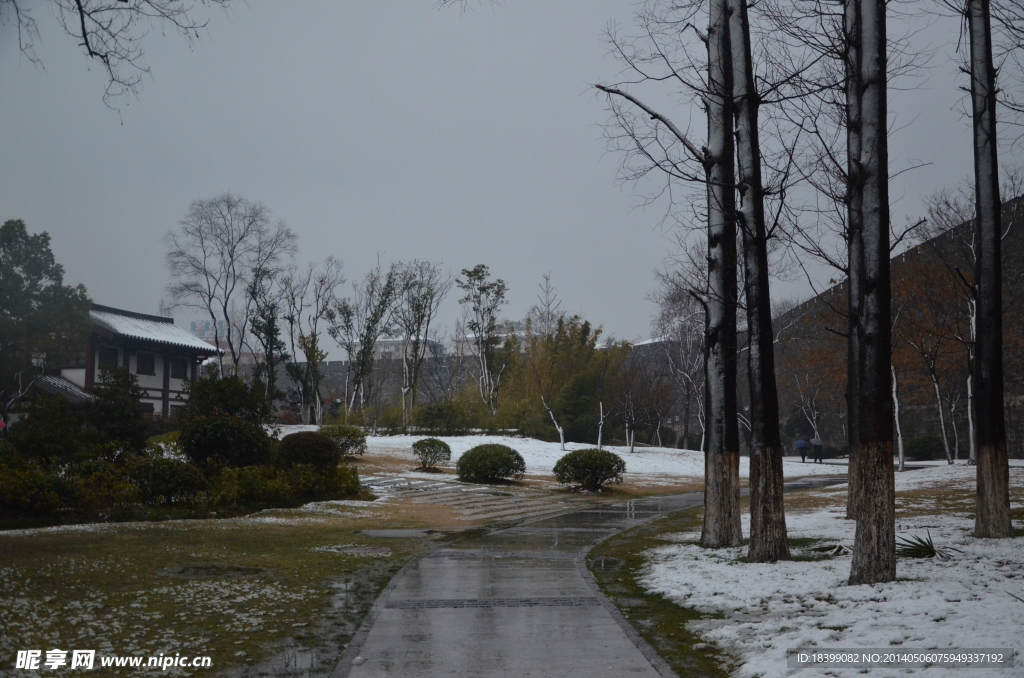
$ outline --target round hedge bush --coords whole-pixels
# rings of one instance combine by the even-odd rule
[[[498,444],[485,444],[474,447],[462,455],[457,462],[456,468],[459,479],[470,482],[487,483],[500,482],[504,480],[522,478],[525,472],[525,462],[522,456],[510,447]]]
[[[269,460],[271,448],[270,438],[261,425],[239,416],[209,416],[189,419],[182,427],[178,440],[183,452],[192,463],[203,465],[210,461],[217,461],[221,464],[231,467],[240,467],[264,464]]]
[[[366,435],[357,427],[345,425],[324,425],[319,428],[319,433],[326,436],[334,441],[340,449],[343,456],[349,456],[362,455],[367,451],[366,439]]]
[[[340,447],[333,439],[321,433],[309,431],[294,433],[286,436],[280,441],[277,451],[278,458],[282,466],[289,468],[296,465],[309,465],[318,469],[323,469],[335,467],[341,462],[342,454]]]
[[[576,484],[589,491],[597,491],[606,483],[611,482],[622,483],[622,475],[626,469],[626,464],[622,458],[611,452],[592,448],[573,451],[560,458],[553,468],[553,472],[559,483],[566,485]]]
[[[413,443],[412,448],[415,455],[419,460],[421,464],[421,468],[430,469],[434,467],[438,462],[449,461],[451,458],[451,448],[444,442],[435,438],[426,438]]]

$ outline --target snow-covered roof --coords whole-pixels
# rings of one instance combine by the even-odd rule
[[[33,386],[46,393],[64,398],[72,405],[80,405],[94,400],[94,396],[86,392],[76,385],[68,380],[58,376],[47,375],[40,377]]]
[[[189,349],[209,355],[215,354],[218,350],[209,343],[197,337],[186,330],[178,327],[174,323],[173,318],[148,315],[93,304],[90,317],[94,324],[116,335],[144,341],[154,342]]]

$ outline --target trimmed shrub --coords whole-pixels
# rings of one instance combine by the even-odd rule
[[[318,469],[326,469],[338,466],[342,457],[340,446],[329,436],[317,432],[299,432],[285,436],[280,442],[277,449],[278,459],[282,467],[289,468],[295,465],[309,465]]]
[[[905,459],[913,461],[926,461],[940,459],[945,457],[945,450],[941,439],[933,436],[921,436],[910,441],[905,447]]]
[[[128,476],[135,485],[139,488],[143,501],[162,501],[168,504],[187,503],[193,500],[197,494],[207,489],[207,482],[201,471],[195,466],[186,462],[174,459],[156,457],[140,459],[129,467]]]
[[[510,479],[521,479],[525,473],[525,462],[522,456],[510,447],[498,444],[485,444],[476,446],[462,455],[457,462],[456,468],[460,480],[471,482],[486,483],[499,482]]]
[[[367,449],[366,440],[366,435],[357,427],[345,425],[325,425],[320,427],[319,432],[334,441],[340,449],[342,455],[346,457],[365,454]]]
[[[183,452],[192,463],[202,466],[212,463],[235,467],[252,466],[264,464],[269,460],[271,446],[269,437],[260,424],[238,416],[214,416],[212,417],[197,417],[186,422],[181,431],[178,440]]]
[[[559,483],[566,485],[579,484],[584,490],[597,491],[606,483],[611,482],[622,483],[622,475],[626,469],[626,464],[622,458],[612,452],[592,448],[569,452],[557,461],[553,469],[554,474]]]
[[[413,443],[412,448],[415,455],[421,463],[421,467],[427,469],[433,468],[439,462],[450,461],[451,457],[451,448],[444,442],[435,438],[426,438]]]

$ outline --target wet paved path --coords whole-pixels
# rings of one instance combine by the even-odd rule
[[[460,542],[457,548],[431,552],[403,569],[383,592],[331,678],[394,676],[409,678],[459,677],[556,678],[575,676],[629,676],[655,678],[675,675],[601,594],[583,565],[583,556],[596,541],[662,515],[702,504],[701,493],[655,497],[609,506],[594,505],[569,513],[536,519]],[[789,490],[836,483],[835,479],[816,478],[786,485]]]

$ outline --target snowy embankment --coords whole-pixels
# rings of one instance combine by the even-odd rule
[[[964,513],[937,513],[934,500],[917,493],[902,500],[916,512],[933,514],[897,519],[898,537],[930,534],[937,548],[947,548],[950,560],[899,558],[897,568],[898,581],[879,585],[849,586],[850,554],[819,561],[760,564],[742,562],[745,548],[710,550],[686,542],[668,545],[647,552],[647,572],[640,582],[650,591],[660,593],[679,604],[725,617],[697,622],[691,629],[738,660],[734,676],[770,678],[787,675],[786,648],[1012,648],[1024,652],[1024,603],[1012,597],[1024,598],[1024,537],[998,540],[973,538],[972,500],[963,495],[951,505]],[[845,485],[817,493],[831,505],[818,511],[786,514],[790,538],[820,539],[819,544],[852,547],[855,523],[844,519]],[[930,489],[936,492],[973,489],[975,467],[941,465],[897,475],[897,492]],[[957,669],[934,667],[926,669],[871,669],[871,676],[921,675],[926,676],[953,676]],[[1011,669],[973,669],[970,676],[1024,676],[1021,659]],[[856,669],[808,669],[811,675],[855,676]],[[1024,468],[1016,464],[1011,470],[1011,487],[1019,488],[1024,481]],[[699,533],[671,535],[677,543],[698,540]],[[744,515],[744,534],[749,534],[749,515]]]
[[[693,478],[702,478],[704,473],[704,457],[703,452],[659,447],[636,447],[632,454],[626,447],[605,446],[606,449],[619,455],[626,461],[627,473],[648,476],[667,476]],[[478,445],[496,443],[511,447],[523,455],[528,475],[550,475],[554,465],[566,452],[561,451],[559,443],[520,437],[485,435],[437,436],[452,448],[452,465],[469,449]],[[428,437],[424,435],[396,435],[392,436],[371,436],[367,437],[368,453],[413,459],[412,445],[415,441]],[[846,464],[822,464],[802,463],[795,456],[784,459],[784,472],[787,477],[845,474]],[[304,430],[316,430],[316,426],[281,426],[281,435]],[[740,475],[744,478],[749,477],[749,458],[740,457]],[[595,447],[587,444],[566,443],[566,451]]]

